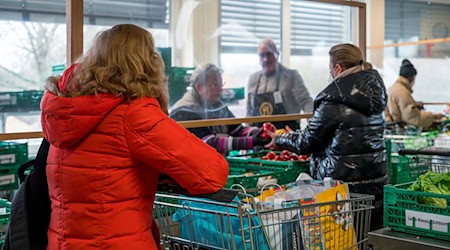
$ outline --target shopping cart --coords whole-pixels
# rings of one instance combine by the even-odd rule
[[[370,227],[370,217],[374,196],[352,194],[346,199],[334,202],[303,204],[293,202],[287,203],[286,207],[269,210],[265,210],[256,205],[252,197],[241,193],[239,198],[245,198],[247,202],[243,202],[236,198],[231,202],[217,202],[212,200],[195,198],[177,195],[157,194],[154,207],[157,215],[155,219],[161,232],[161,243],[164,249],[263,249],[284,249],[288,250],[303,249],[367,249],[368,231]],[[342,230],[334,230],[328,226],[330,221],[338,223]],[[340,245],[339,241],[346,242]]]
[[[432,171],[438,173],[446,173],[450,172],[450,148],[438,147],[432,147],[425,148],[412,150],[413,149],[403,149],[399,151],[399,155],[408,158],[408,170],[407,172],[413,180],[416,180],[420,175],[425,173],[428,171]]]
[[[396,184],[414,181],[417,175],[416,172],[410,173],[410,162],[408,157],[399,154],[399,151],[404,150],[414,150],[427,148],[436,144],[442,147],[450,147],[450,136],[444,134],[429,133],[425,133],[416,136],[400,135],[385,135],[386,148],[388,161],[389,184]],[[421,170],[421,168],[417,169],[418,165],[413,165],[414,171]],[[424,171],[420,171],[419,174]]]

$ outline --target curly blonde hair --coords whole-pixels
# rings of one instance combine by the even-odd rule
[[[152,35],[149,31],[132,24],[120,24],[97,34],[93,44],[85,56],[79,59],[73,75],[67,84],[67,93],[57,93],[67,97],[72,97],[90,95],[95,95],[99,93],[109,93],[118,96],[122,96],[130,100],[145,97],[152,97],[157,99],[163,111],[167,114],[169,94],[168,93],[167,78],[164,73],[164,62],[156,51]],[[48,82],[47,89],[51,91],[54,90],[50,85],[58,84],[59,77],[49,77]]]

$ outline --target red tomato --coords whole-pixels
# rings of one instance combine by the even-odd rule
[[[299,155],[298,159],[299,157],[299,160],[303,160],[304,161],[308,159],[308,156],[306,155]]]
[[[292,154],[287,150],[283,150],[281,153],[281,155],[285,156],[289,156]]]
[[[270,136],[265,133],[267,131],[275,132],[276,128],[273,124],[269,123],[264,123],[262,127],[263,128],[263,132],[261,133],[261,137],[265,139],[268,139],[269,137]]]
[[[273,152],[271,151],[266,154],[267,159],[272,160],[276,158],[276,154]]]
[[[294,161],[298,161],[299,160],[297,156],[293,155],[291,155],[290,158],[290,160]]]
[[[276,161],[282,161],[282,157],[281,156],[277,156],[273,159]]]

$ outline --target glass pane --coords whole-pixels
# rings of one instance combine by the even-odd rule
[[[449,102],[450,90],[448,86],[449,59],[450,53],[450,43],[448,39],[450,36],[450,4],[443,1],[424,1],[386,0],[385,5],[386,12],[385,17],[386,28],[385,29],[385,45],[394,45],[376,49],[375,52],[384,54],[382,71],[386,86],[389,87],[399,78],[400,67],[403,59],[409,59],[417,71],[417,75],[413,87],[413,96],[417,102]],[[445,105],[425,106],[426,110],[442,113],[446,109]]]
[[[358,45],[356,38],[357,34],[358,12],[357,8],[338,5],[295,0],[291,0],[291,46],[290,67],[299,71],[312,97],[314,97],[329,84],[332,79],[329,71],[329,49],[334,45],[341,43],[352,43]]]
[[[275,44],[278,50],[282,51],[281,43],[282,33],[282,1],[278,0],[254,1],[246,1],[226,0],[220,5],[221,16],[220,31],[221,29],[220,46],[220,64],[224,71],[223,76],[225,84],[224,99],[227,103],[229,108],[236,117],[243,117],[247,116],[247,98],[248,92],[247,85],[250,75],[261,70],[257,52],[258,44],[261,40],[270,38]],[[227,96],[233,96],[233,98],[227,98]]]
[[[58,13],[61,9],[65,9],[65,3],[53,2],[49,5],[41,2],[26,4],[18,6],[11,4],[7,10],[0,11],[0,59],[0,104],[0,132],[18,132],[37,131],[41,130],[40,119],[40,100],[42,96],[46,78],[56,72],[61,66],[63,70],[66,59],[66,27],[64,23],[64,13]],[[54,14],[46,14],[45,8],[53,8]]]

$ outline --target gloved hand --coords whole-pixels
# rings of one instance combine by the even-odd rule
[[[252,136],[253,145],[258,146],[262,146],[267,144],[271,142],[272,138],[268,137],[269,138],[262,138],[261,135],[262,131],[263,133],[263,129],[259,129],[257,133],[256,133]]]

